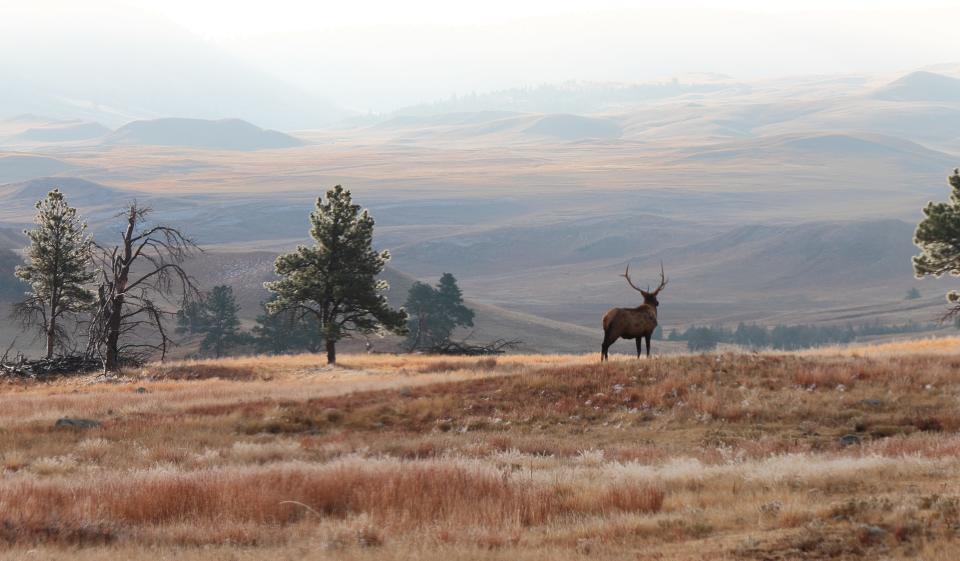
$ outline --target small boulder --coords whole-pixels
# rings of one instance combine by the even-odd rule
[[[884,541],[887,535],[887,531],[884,529],[874,525],[861,524],[858,528],[858,537],[861,543],[868,544],[872,544]]]
[[[99,421],[88,419],[63,417],[57,420],[54,427],[92,428],[97,428],[103,426]]]
[[[840,446],[845,447],[849,446],[858,445],[862,442],[859,436],[852,434],[847,434],[840,437],[839,442]]]

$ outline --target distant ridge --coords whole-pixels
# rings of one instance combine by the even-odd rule
[[[960,102],[960,79],[925,71],[915,71],[887,85],[875,92],[874,97],[878,99],[897,101],[959,102]]]
[[[825,132],[823,133],[778,135],[759,139],[694,148],[683,160],[697,161],[738,162],[749,160],[766,160],[789,159],[793,161],[803,160],[820,162],[852,160],[891,162],[908,169],[934,171],[948,169],[953,159],[949,155],[901,138],[875,134],[852,134]]]
[[[16,207],[31,208],[35,202],[46,196],[48,192],[56,188],[65,193],[70,203],[77,206],[84,207],[97,206],[106,204],[115,205],[123,202],[128,195],[122,191],[86,180],[74,177],[45,177],[22,182],[0,186],[0,202],[9,207]]]
[[[616,139],[622,135],[622,130],[619,124],[612,120],[603,118],[589,117],[570,114],[553,114],[542,117],[524,131],[528,134],[541,135],[566,140],[599,139]]]
[[[23,154],[12,154],[10,155],[0,155],[0,184],[9,183],[53,175],[76,169],[76,165],[51,157]]]
[[[171,146],[228,150],[252,150],[286,148],[300,146],[305,143],[299,139],[277,131],[261,128],[241,119],[230,119],[212,120],[181,118],[163,118],[154,120],[133,121],[121,127],[105,138],[107,144],[124,145],[148,145]]]
[[[14,136],[14,140],[42,142],[63,142],[96,139],[112,132],[108,128],[96,122],[78,122],[80,123],[59,124],[52,126],[46,126],[30,128]]]
[[[1,122],[10,123],[51,123],[62,122],[54,119],[31,113],[21,113],[5,119]]]

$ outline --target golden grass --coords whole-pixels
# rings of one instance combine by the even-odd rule
[[[868,345],[855,345],[828,347],[823,347],[804,351],[800,354],[813,355],[838,355],[847,356],[886,357],[901,356],[905,354],[943,354],[948,355],[960,353],[960,337],[932,337],[928,338],[912,339]]]
[[[332,369],[319,356],[257,357],[152,365],[113,381],[90,376],[46,384],[7,383],[0,395],[0,559],[242,559],[618,559],[635,557],[662,559],[952,559],[960,525],[960,412],[960,355],[945,352],[948,342],[935,341],[901,354],[886,350],[793,354],[711,355],[615,360],[601,366],[594,356],[503,356],[492,359],[348,354]],[[85,430],[54,428],[53,420],[67,415],[97,418],[104,426]],[[860,444],[842,445],[843,435],[855,435]]]

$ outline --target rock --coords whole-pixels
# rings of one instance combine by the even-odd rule
[[[839,444],[843,447],[858,445],[862,442],[859,436],[852,434],[847,434],[839,438]]]
[[[887,531],[877,526],[862,524],[858,528],[858,535],[860,542],[866,544],[879,542],[884,540],[887,534]]]
[[[92,428],[97,428],[103,426],[99,421],[88,419],[63,417],[57,420],[54,427]]]
[[[148,390],[144,387],[140,387],[136,388],[136,393],[141,394],[142,394],[148,393]]]

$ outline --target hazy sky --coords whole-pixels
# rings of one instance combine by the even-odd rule
[[[720,73],[744,80],[805,74],[896,73],[934,64],[960,62],[960,35],[951,28],[960,18],[960,0],[806,0],[802,2],[771,0],[672,0],[667,3],[641,0],[489,0],[464,2],[447,0],[269,0],[0,0],[0,32],[5,18],[14,27],[13,34],[31,33],[33,25],[21,20],[56,20],[58,29],[80,48],[91,38],[102,41],[100,27],[123,25],[137,34],[134,10],[177,25],[241,60],[312,93],[320,94],[350,109],[386,111],[406,105],[470,93],[572,80],[605,81],[641,81],[693,73]],[[17,55],[29,59],[29,50]]]
[[[952,0],[807,0],[800,2],[789,0],[680,0],[662,1],[640,0],[486,0],[481,2],[456,0],[356,0],[352,1],[282,0],[131,0],[142,6],[165,15],[196,33],[209,37],[306,30],[328,27],[386,24],[429,24],[440,25],[504,23],[515,19],[614,10],[702,9],[777,14],[821,11],[825,13],[888,11],[891,23],[896,23],[903,13],[921,14],[926,11],[955,9],[957,2]],[[927,17],[936,18],[936,13],[929,13]],[[855,14],[843,14],[845,19]]]

